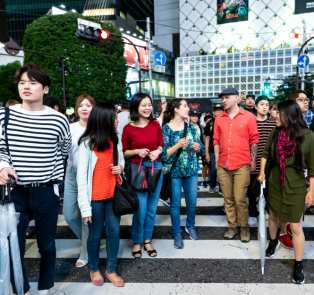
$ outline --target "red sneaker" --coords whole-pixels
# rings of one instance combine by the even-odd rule
[[[281,244],[281,245],[290,250],[294,249],[293,248],[293,243],[290,236],[286,233],[284,234],[280,236],[280,235],[279,233],[277,237]]]
[[[290,223],[287,223],[286,230],[289,235],[292,236],[292,232],[291,228]]]

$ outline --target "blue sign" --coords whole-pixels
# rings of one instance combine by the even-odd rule
[[[308,66],[310,62],[310,58],[306,55],[303,55],[299,57],[297,63],[298,67],[302,69],[306,68]]]
[[[164,53],[162,52],[157,52],[156,54],[155,52],[154,59],[156,64],[162,66],[166,63],[166,57]]]

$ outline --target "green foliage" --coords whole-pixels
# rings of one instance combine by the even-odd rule
[[[285,100],[289,97],[292,92],[296,90],[296,75],[292,75],[285,78],[288,80],[293,80],[293,82],[288,82],[284,83],[278,87],[277,92],[277,93],[281,93],[279,95],[275,96],[275,100],[274,101],[278,102],[278,103]],[[305,83],[305,90],[308,94],[308,98],[312,99],[313,89],[313,83]],[[311,73],[306,73],[305,76],[305,80],[311,82],[314,78]],[[299,89],[301,89],[301,83],[299,83]],[[286,89],[285,87],[286,84]]]
[[[23,48],[27,49],[45,52],[54,54],[60,58],[66,58],[65,64],[66,68],[66,88],[67,106],[74,106],[76,98],[80,95],[86,93],[92,96],[96,102],[105,101],[109,101],[114,103],[119,102],[125,99],[126,87],[126,76],[127,68],[124,56],[124,44],[107,40],[103,40],[98,43],[77,38],[75,34],[78,27],[77,19],[80,18],[101,24],[102,28],[119,36],[111,36],[121,41],[121,35],[119,31],[112,23],[106,22],[99,22],[97,18],[83,16],[77,13],[67,13],[63,15],[47,15],[40,18],[27,26],[23,43]],[[24,63],[32,62],[44,68],[48,73],[52,79],[52,83],[49,94],[57,97],[63,101],[61,64],[55,59],[51,57],[33,53],[25,52],[25,56]]]
[[[0,66],[0,91],[1,95],[0,97],[0,101],[3,102],[3,106],[9,100],[16,100],[20,101],[17,85],[13,83],[14,79],[14,76],[16,71],[21,65],[19,61],[14,61],[16,62],[9,63],[5,65]]]

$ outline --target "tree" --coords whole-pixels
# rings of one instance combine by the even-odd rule
[[[9,100],[16,100],[20,101],[17,85],[14,84],[14,76],[16,71],[21,65],[19,61],[14,61],[16,62],[9,63],[5,65],[0,66],[0,94],[1,92],[0,100],[3,104],[4,105]]]
[[[54,54],[60,58],[65,58],[66,74],[66,90],[67,106],[73,106],[77,97],[82,94],[86,93],[92,96],[96,102],[103,101],[119,102],[125,99],[126,91],[126,76],[127,68],[124,56],[124,44],[107,40],[103,40],[98,43],[79,39],[75,35],[78,25],[77,19],[80,18],[101,24],[102,28],[110,32],[121,36],[120,31],[112,24],[108,22],[100,22],[95,18],[69,12],[62,15],[46,15],[34,21],[27,27],[24,38],[23,47],[27,49],[45,52]],[[49,94],[57,97],[63,102],[63,97],[62,72],[60,63],[52,57],[33,53],[25,52],[25,56],[24,63],[32,62],[44,68],[51,77],[52,83]],[[118,36],[114,38],[122,40]]]
[[[296,75],[290,75],[292,76],[288,76],[284,79],[291,80],[294,82],[285,82],[277,88],[277,96],[275,96],[275,100],[276,102],[280,102],[285,100],[289,97],[292,92],[296,90]],[[312,99],[313,89],[313,83],[305,83],[305,90],[307,93],[309,98]],[[311,73],[306,73],[305,76],[305,80],[309,82],[313,81],[314,75],[313,77]]]

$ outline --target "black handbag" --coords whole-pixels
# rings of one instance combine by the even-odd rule
[[[171,199],[172,195],[172,181],[171,174],[181,154],[183,149],[181,148],[179,149],[178,149],[177,153],[172,165],[170,172],[164,174],[162,188],[160,194],[160,196],[162,200],[166,200]],[[187,123],[185,123],[184,128],[183,138],[185,138],[187,134]]]
[[[139,164],[135,164],[131,163],[131,185],[134,189],[145,192],[154,193],[158,184],[160,177],[162,173],[162,169],[154,167],[154,162],[152,162],[152,166],[150,167],[142,164],[143,159],[141,158],[140,162]]]
[[[132,214],[138,211],[139,207],[139,202],[138,198],[136,194],[123,176],[121,176],[122,180],[122,182],[120,185],[117,178],[118,176],[116,178],[116,183],[113,200],[113,209],[114,213],[116,216],[120,216],[128,214]],[[113,150],[114,166],[118,166],[117,148],[117,144],[113,144]]]

